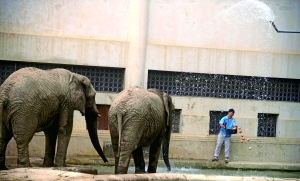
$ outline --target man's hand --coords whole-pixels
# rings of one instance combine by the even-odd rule
[[[225,125],[221,124],[220,123],[220,127],[225,128],[226,128]]]

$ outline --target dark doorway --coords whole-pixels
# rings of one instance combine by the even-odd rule
[[[101,116],[102,117],[98,117],[98,127],[97,125],[98,130],[108,130],[108,113],[110,106],[111,105],[97,105],[97,109],[99,112]]]

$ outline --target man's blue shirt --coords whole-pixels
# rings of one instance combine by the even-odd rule
[[[235,125],[236,127],[236,122],[234,118],[228,119],[228,116],[224,116],[220,121],[219,124],[222,124],[226,126],[226,129],[225,128],[220,127],[222,128],[220,128],[220,133],[226,137],[231,137],[231,134],[226,134],[226,130],[227,129],[232,129]]]

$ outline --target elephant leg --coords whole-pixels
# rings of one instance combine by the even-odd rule
[[[8,143],[12,137],[12,135],[8,133],[8,131],[3,128],[2,129],[2,135],[0,135],[0,170],[7,170],[7,168],[5,164],[5,158],[6,148]]]
[[[18,159],[17,161],[18,167],[31,167],[30,161],[29,158],[29,143],[32,139],[35,133],[35,128],[31,127],[30,128],[30,125],[23,126],[25,125],[20,125],[13,127],[13,132],[14,138],[16,142],[18,151]]]
[[[65,163],[68,145],[69,143],[72,131],[73,123],[73,110],[65,109],[60,116],[59,122],[58,125],[58,138],[57,151],[55,161],[57,166],[66,166],[66,163]]]
[[[44,131],[45,137],[45,154],[43,164],[44,167],[49,167],[54,166],[54,162],[55,150],[56,143],[58,131],[58,124],[57,126],[58,121],[55,120],[52,126]]]
[[[161,148],[162,138],[161,134],[157,136],[157,137],[151,145],[150,144],[149,160],[148,173],[156,173],[157,166]]]
[[[121,140],[120,152],[118,161],[116,170],[116,174],[127,174],[128,170],[129,162],[130,162],[131,154],[134,149],[130,144],[126,143],[122,143],[122,141]]]
[[[128,170],[130,159],[132,152],[138,148],[138,145],[143,134],[143,129],[137,129],[137,127],[136,125],[132,125],[125,128],[123,128],[121,139],[121,141],[119,151],[120,156],[117,170],[117,174],[127,174]],[[133,122],[135,121],[130,120]]]
[[[119,155],[114,154],[116,155],[115,158],[115,174],[119,173],[118,172],[117,170],[118,170],[119,156]]]
[[[119,137],[117,136],[113,136],[113,134],[111,131],[111,137],[112,145],[114,153],[115,159],[115,173],[117,173],[117,168],[119,167],[117,167],[119,162],[119,158],[118,149],[119,149],[118,144]]]
[[[146,173],[145,170],[145,163],[143,153],[142,147],[141,146],[139,147],[135,150],[132,153],[134,159],[135,167],[135,173]]]

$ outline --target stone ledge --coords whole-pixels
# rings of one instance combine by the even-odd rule
[[[8,157],[7,161],[11,163],[10,170],[4,170],[0,171],[0,180],[48,180],[95,180],[99,181],[104,180],[265,180],[263,181],[270,180],[300,180],[299,178],[281,178],[249,176],[220,176],[214,175],[192,174],[163,173],[149,174],[137,174],[115,175],[108,172],[101,172],[101,175],[95,175],[97,171],[93,167],[80,165],[76,164],[98,164],[109,166],[113,166],[114,160],[110,158],[109,160],[109,164],[104,164],[100,158],[96,157],[76,157],[67,159],[68,163],[75,164],[68,167],[55,167],[47,168],[41,167],[43,158],[35,157],[30,158],[33,167],[29,168],[16,168],[16,157]],[[205,168],[247,169],[266,170],[275,169],[287,171],[300,171],[300,163],[267,162],[263,163],[255,162],[231,162],[226,165],[223,161],[213,162],[206,160],[171,160],[172,166],[180,167]],[[164,166],[163,160],[159,160],[159,165]],[[131,161],[131,165],[133,165],[133,161]]]
[[[286,171],[300,171],[300,163],[296,163],[280,162],[261,162],[263,163],[257,162],[248,162],[244,161],[242,162],[229,162],[227,166],[233,169],[238,168],[248,169],[265,170]]]
[[[46,181],[58,180],[62,181],[69,180],[85,180],[98,181],[121,180],[119,181],[126,180],[138,180],[142,181],[155,180],[203,180],[218,181],[229,180],[238,181],[243,180],[247,181],[260,180],[274,180],[278,181],[287,180],[300,180],[296,178],[279,178],[257,177],[231,176],[224,176],[192,174],[176,174],[166,173],[144,174],[108,175],[93,175],[75,172],[69,171],[55,170],[52,168],[39,168],[35,167],[33,168],[19,168],[8,170],[4,170],[0,171],[0,180],[12,181],[34,180],[48,180]]]

